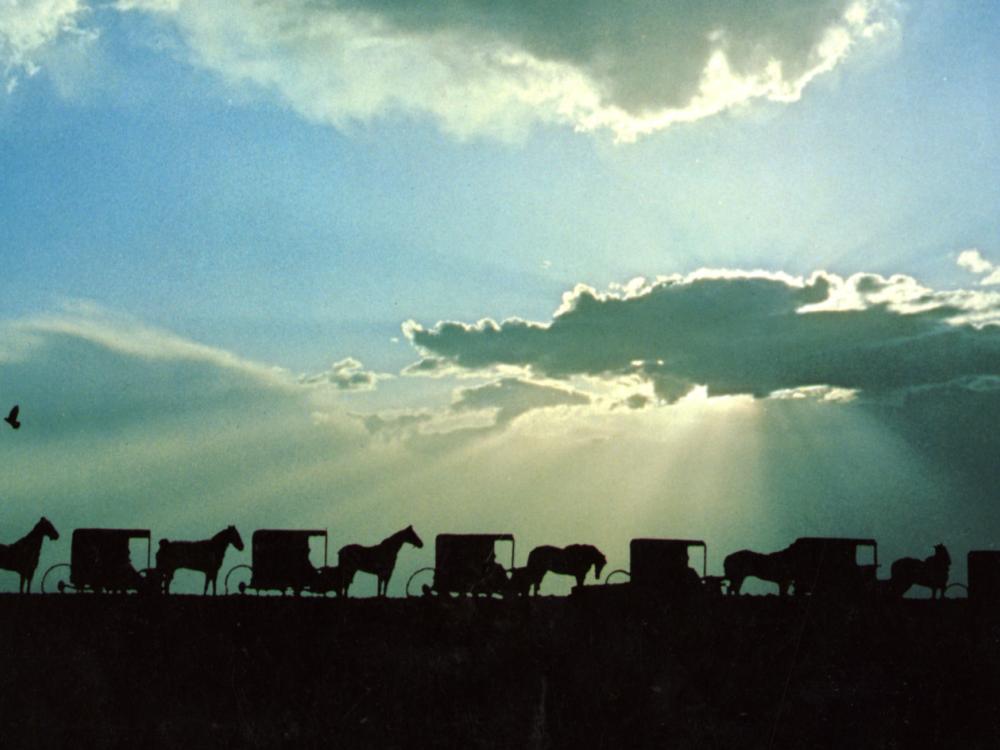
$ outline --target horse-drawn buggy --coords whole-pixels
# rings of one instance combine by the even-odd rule
[[[161,589],[155,569],[151,567],[150,531],[145,529],[125,529],[85,528],[75,530],[72,535],[70,564],[62,563],[49,567],[42,579],[42,593],[55,589],[60,593],[68,591],[86,591],[100,593],[157,593]],[[146,544],[146,567],[138,570],[132,565],[130,545],[137,540]]]
[[[803,537],[795,540],[788,549],[795,595],[815,595],[846,598],[875,594],[878,585],[877,580],[878,561],[877,542],[873,539],[823,537]]]
[[[321,594],[340,589],[338,585],[329,585],[329,571],[336,570],[327,566],[328,554],[328,536],[326,530],[308,530],[265,529],[255,531],[252,536],[251,565],[237,565],[228,572],[225,579],[225,592],[230,593],[230,579],[239,571],[249,571],[249,581],[239,581],[237,589],[241,594],[251,589],[257,593],[265,591],[290,592],[297,596],[304,592]],[[310,559],[310,541],[319,538],[323,540],[323,568],[315,568]]]
[[[433,568],[422,568],[411,575],[406,585],[406,596],[415,596],[418,592],[429,595],[505,596],[512,591],[508,575],[514,568],[515,541],[512,534],[446,534],[437,535],[435,542],[435,564]],[[505,568],[497,559],[497,543],[510,544],[510,564]],[[425,577],[430,573],[432,577],[430,583],[425,583],[418,588],[414,581]]]
[[[678,599],[718,592],[720,579],[707,576],[707,544],[700,540],[661,538],[638,538],[631,540],[629,548],[630,557],[628,570],[617,569],[609,573],[602,585],[575,588],[573,593],[578,596],[588,596],[601,598],[618,597],[653,599]],[[612,583],[613,578],[625,575],[629,581],[622,583]],[[700,571],[692,567],[692,557],[696,558],[696,564]]]

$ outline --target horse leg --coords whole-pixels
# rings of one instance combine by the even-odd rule
[[[342,597],[347,598],[349,594],[349,589],[353,581],[355,571],[351,568],[345,566],[344,563],[341,563],[341,579],[339,583],[339,595]]]

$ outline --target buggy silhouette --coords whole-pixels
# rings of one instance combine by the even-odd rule
[[[630,541],[630,570],[618,569],[611,572],[605,578],[605,586],[611,585],[611,579],[617,575],[626,575],[630,579],[627,585],[629,590],[646,595],[674,597],[699,593],[706,584],[718,588],[719,578],[707,576],[707,544],[700,540],[645,538],[637,538]],[[689,554],[692,549],[701,551],[701,574],[689,566]]]
[[[230,569],[225,578],[225,592],[229,593],[231,576],[239,570],[250,570],[250,582],[241,581],[238,586],[239,594],[251,589],[258,593],[265,591],[278,591],[283,595],[290,590],[296,597],[304,591],[317,592],[321,576],[321,570],[314,567],[309,558],[309,543],[312,538],[323,537],[324,561],[323,571],[327,568],[328,552],[328,536],[326,530],[284,530],[267,529],[255,531],[252,536],[252,565],[241,564]]]
[[[156,593],[159,589],[159,581],[154,568],[150,567],[150,531],[143,529],[123,529],[86,528],[75,530],[72,535],[70,564],[62,563],[51,566],[42,578],[43,594],[54,582],[57,592],[78,591],[117,593]],[[131,541],[137,539],[146,541],[146,567],[137,571],[131,563],[129,546]],[[68,570],[69,581],[62,578]]]
[[[878,567],[877,542],[873,539],[838,538],[834,537],[803,537],[795,540],[787,550],[792,568],[795,595],[815,595],[848,598],[874,593],[877,586],[876,574]],[[870,549],[872,563],[860,563],[859,556]]]
[[[418,570],[411,575],[406,584],[406,596],[415,596],[410,586],[415,579],[429,572],[433,573],[432,583],[423,585],[419,590],[425,595],[465,595],[478,596],[507,595],[510,591],[508,576],[514,565],[515,541],[512,534],[438,534],[435,541],[435,564],[433,568],[426,567]],[[496,542],[510,542],[510,565],[506,568],[496,561],[495,546]]]
[[[966,589],[968,597],[976,607],[1000,608],[1000,551],[988,550],[974,550],[967,553],[967,577],[968,583]],[[962,584],[953,583],[948,588],[954,586],[962,588]]]

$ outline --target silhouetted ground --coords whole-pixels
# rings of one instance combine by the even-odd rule
[[[0,596],[0,747],[399,747],[689,747],[693,748],[840,747],[996,747],[1000,727],[1000,619],[973,614],[966,601],[906,601],[863,608],[764,597],[706,601],[692,608],[646,605],[623,611],[606,596],[509,602],[494,600],[358,600],[180,596],[157,598],[82,595],[18,596]]]

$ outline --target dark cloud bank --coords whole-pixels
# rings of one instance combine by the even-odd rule
[[[1000,325],[972,325],[971,316],[986,320],[997,302],[988,295],[930,292],[904,279],[861,275],[846,282],[820,274],[802,285],[780,277],[743,275],[659,281],[636,292],[603,295],[584,287],[576,289],[550,323],[509,320],[499,323],[487,320],[472,325],[445,321],[429,329],[410,323],[406,330],[414,345],[426,355],[472,371],[505,365],[528,367],[532,373],[549,377],[643,375],[654,383],[658,397],[670,403],[697,385],[706,385],[710,395],[745,394],[762,397],[779,390],[821,385],[858,390],[869,396],[929,385],[966,381],[981,390],[998,387],[991,377],[1000,374]],[[831,309],[836,300],[850,300],[854,309]]]

